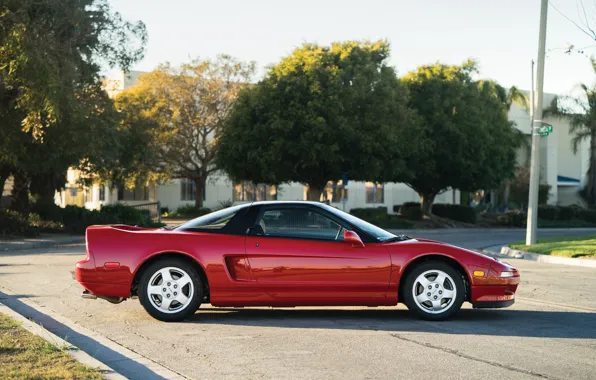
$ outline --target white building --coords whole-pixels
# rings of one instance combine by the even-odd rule
[[[585,184],[589,153],[587,141],[581,148],[577,155],[573,154],[568,124],[565,120],[547,119],[546,121],[553,125],[553,133],[546,137],[541,138],[541,182],[550,184],[552,188],[549,203],[566,205],[581,202],[577,192]],[[130,204],[139,204],[160,201],[161,206],[173,210],[181,206],[194,204],[194,186],[192,182],[184,180],[174,180],[166,184],[159,184],[132,190],[95,185],[89,189],[80,189],[76,183],[76,172],[69,172],[67,188],[57,195],[57,203],[61,205],[74,204],[91,208],[98,208],[103,204],[122,202]],[[324,195],[332,205],[347,211],[354,208],[386,206],[391,213],[393,206],[412,201],[420,201],[417,193],[402,183],[392,183],[378,184],[349,181],[346,187],[346,198],[342,200],[342,185],[340,180],[338,183],[329,183]],[[240,202],[256,200],[306,200],[306,189],[304,185],[296,183],[285,184],[278,187],[247,183],[232,183],[224,174],[209,177],[204,193],[204,207],[217,208],[220,202]],[[105,83],[111,96],[134,84],[141,73],[132,72]],[[518,128],[530,138],[530,122],[528,112],[514,104],[510,112],[510,119],[516,122]],[[436,203],[459,203],[459,191],[447,191],[436,198]],[[522,146],[518,156],[519,164],[529,161],[529,151]],[[555,94],[544,94],[544,108],[550,104]]]

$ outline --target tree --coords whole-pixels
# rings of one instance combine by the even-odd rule
[[[596,86],[589,86],[583,83],[578,86],[582,91],[582,97],[578,98],[570,97],[556,97],[549,108],[545,111],[547,115],[567,119],[570,124],[569,133],[573,135],[571,142],[574,155],[578,152],[582,142],[589,141],[589,165],[587,173],[587,185],[583,192],[589,203],[596,203]],[[594,71],[596,74],[596,60],[591,57],[591,63]]]
[[[393,177],[394,181],[406,183],[420,195],[423,212],[429,216],[435,196],[450,188],[472,191],[482,188],[495,188],[505,178],[512,175],[515,164],[515,150],[517,143],[514,130],[507,118],[507,110],[503,103],[503,98],[494,91],[496,84],[487,82],[483,87],[473,80],[472,75],[477,71],[475,61],[468,61],[459,66],[451,66],[438,63],[430,66],[423,66],[405,76],[404,80],[410,91],[409,106],[416,110],[422,120],[418,128],[423,129],[421,145],[427,148],[418,152],[417,159],[412,161],[414,178]]]
[[[138,168],[145,168],[146,174],[152,174],[161,178],[177,178],[193,180],[196,206],[202,208],[204,189],[207,178],[217,170],[214,161],[222,125],[231,112],[234,103],[241,89],[247,85],[255,70],[255,64],[241,62],[229,56],[223,55],[214,60],[196,60],[178,67],[173,67],[168,64],[162,65],[155,71],[141,76],[137,85],[123,92],[117,99],[117,104],[124,116],[130,135],[142,140],[147,138],[149,155],[138,155],[132,158],[128,152],[129,159],[142,163]],[[131,126],[130,121],[140,121],[139,126]]]
[[[385,41],[367,42],[339,42],[328,46],[305,44],[275,66],[270,67],[264,79],[243,91],[228,122],[222,132],[217,160],[219,166],[235,179],[270,184],[297,182],[308,185],[308,200],[319,201],[328,181],[340,179],[346,173],[351,180],[379,180],[386,167],[405,176],[408,169],[404,157],[411,157],[417,146],[414,129],[405,128],[414,120],[413,114],[406,106],[406,90],[396,76],[394,69],[388,66],[389,46]]]
[[[140,22],[135,24],[124,21],[119,14],[112,12],[106,0],[7,0],[0,5],[0,132],[3,138],[0,144],[0,181],[4,181],[8,174],[14,176],[13,206],[26,212],[30,191],[39,198],[53,201],[54,191],[64,185],[65,174],[69,166],[78,164],[92,155],[101,147],[110,147],[114,144],[102,143],[104,137],[110,137],[109,129],[116,125],[110,117],[111,102],[101,87],[100,71],[108,66],[126,69],[143,55],[146,36],[144,24]]]

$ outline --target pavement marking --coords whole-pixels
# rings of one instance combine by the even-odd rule
[[[483,359],[466,354],[459,351],[439,346],[434,345],[429,343],[421,342],[408,338],[396,333],[390,333],[389,335],[400,340],[418,345],[424,347],[432,349],[437,350],[463,358],[482,363],[495,367],[497,367],[519,373],[545,379],[558,379],[553,377],[540,373],[515,367],[497,362],[489,360]]]

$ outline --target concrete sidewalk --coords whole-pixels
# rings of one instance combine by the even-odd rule
[[[85,242],[85,235],[54,234],[46,233],[34,238],[0,239],[0,252],[30,249],[62,245],[77,244],[81,244]]]

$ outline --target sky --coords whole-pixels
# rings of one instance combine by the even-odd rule
[[[531,88],[531,60],[537,58],[540,5],[540,0],[306,0],[297,1],[275,0],[109,0],[112,7],[130,21],[141,20],[147,25],[148,41],[145,58],[133,66],[132,70],[151,71],[160,63],[180,64],[194,58],[211,58],[223,52],[245,61],[256,61],[260,70],[255,80],[264,73],[267,66],[275,63],[305,42],[328,44],[335,41],[385,39],[391,43],[390,63],[401,76],[421,65],[438,62],[456,65],[471,57],[479,62],[480,78],[493,79],[507,87],[514,85],[522,89]],[[584,20],[580,0],[551,0],[548,13],[544,91],[568,95],[580,81],[592,85],[596,80],[588,56],[596,54],[596,42],[563,17],[553,6],[578,24]],[[584,0],[589,25],[596,29],[596,1]],[[568,44],[585,49],[583,54],[576,52],[565,54]]]

